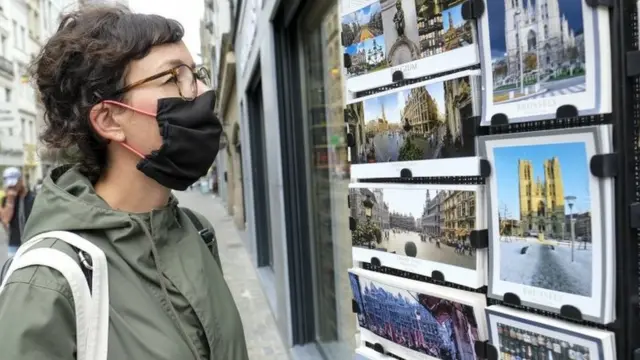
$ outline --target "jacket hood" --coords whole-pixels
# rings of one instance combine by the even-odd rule
[[[76,232],[82,232],[99,230],[106,231],[127,228],[148,222],[152,213],[140,214],[129,213],[112,209],[103,199],[96,194],[92,183],[74,167],[70,165],[65,165],[54,169],[45,179],[38,194],[24,230],[23,241],[44,232],[58,230]],[[173,195],[167,207],[158,211],[175,213],[177,201]]]

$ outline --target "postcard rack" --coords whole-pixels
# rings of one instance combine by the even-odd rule
[[[477,55],[478,63],[465,64],[453,69],[445,68],[443,72],[433,73],[432,66],[426,71],[427,59],[413,57],[408,64],[419,64],[407,68],[420,70],[419,76],[405,70],[402,63],[389,64],[381,65],[382,60],[372,59],[369,55],[369,61],[356,58],[360,55],[358,46],[354,45],[352,50],[346,49],[352,45],[343,36],[343,45],[345,49],[344,66],[348,68],[354,65],[356,61],[365,61],[358,64],[357,72],[351,68],[351,84],[361,85],[364,81],[359,82],[358,77],[366,78],[372,85],[371,89],[353,85],[352,89],[346,84],[347,104],[344,114],[348,128],[346,142],[350,151],[352,164],[349,203],[352,216],[348,219],[351,232],[360,232],[356,236],[377,238],[372,244],[367,244],[354,251],[354,264],[358,263],[357,270],[353,270],[361,277],[374,279],[355,284],[352,278],[352,287],[355,295],[356,289],[371,281],[377,281],[382,284],[391,282],[388,277],[404,278],[407,287],[418,289],[420,283],[429,284],[430,289],[435,285],[455,291],[465,291],[471,294],[487,294],[488,313],[500,315],[507,319],[513,311],[520,311],[537,318],[551,318],[555,323],[562,322],[579,334],[579,327],[584,326],[585,331],[612,333],[616,343],[612,346],[611,355],[600,355],[600,359],[608,358],[640,360],[640,288],[640,17],[639,13],[640,1],[632,0],[553,0],[564,2],[579,1],[586,7],[606,9],[608,15],[607,24],[610,40],[610,58],[596,62],[601,68],[588,70],[598,74],[591,84],[601,84],[604,89],[596,90],[594,97],[602,96],[608,99],[604,103],[597,101],[602,111],[597,111],[584,104],[559,102],[556,109],[544,115],[537,114],[514,121],[498,109],[508,109],[513,116],[515,108],[503,104],[496,107],[495,95],[485,95],[490,91],[480,91],[486,88],[487,83],[479,84],[488,72],[480,66],[487,63],[488,57],[483,58],[482,54]],[[607,252],[613,260],[609,267],[609,275],[614,279],[608,286],[605,279],[600,287],[592,285],[591,290],[595,289],[601,293],[611,292],[615,294],[615,300],[610,301],[609,305],[602,304],[600,313],[588,313],[570,300],[559,300],[556,309],[547,308],[539,303],[535,307],[522,296],[508,290],[496,291],[496,277],[491,281],[492,274],[481,273],[479,269],[488,266],[482,260],[478,260],[476,269],[473,264],[468,266],[477,272],[464,270],[462,278],[451,275],[450,267],[440,267],[427,261],[427,265],[415,261],[418,251],[415,243],[431,243],[432,239],[421,233],[419,240],[407,241],[404,248],[388,245],[391,228],[381,220],[383,225],[374,231],[369,228],[358,228],[358,218],[367,210],[366,220],[371,218],[372,200],[383,201],[375,194],[382,194],[386,191],[396,191],[405,186],[423,199],[426,193],[425,209],[438,198],[436,194],[444,189],[457,192],[476,191],[476,206],[490,209],[492,201],[496,202],[496,194],[490,193],[496,189],[495,180],[495,159],[489,160],[488,141],[522,141],[525,133],[544,132],[545,136],[565,136],[570,133],[576,140],[582,136],[587,147],[590,143],[594,149],[587,158],[589,176],[593,179],[588,186],[600,188],[599,200],[591,203],[593,212],[593,203],[615,215],[599,224],[603,232],[591,236],[601,236],[603,242],[608,241],[612,246],[606,251],[603,244],[599,251],[603,253]],[[454,101],[458,104],[470,99],[483,97],[482,104],[467,104],[463,121],[458,119],[460,137],[459,154],[450,158],[427,155],[423,158],[411,158],[407,149],[403,156],[399,143],[415,139],[423,142],[422,135],[426,140],[431,134],[414,135],[414,129],[408,120],[403,117],[406,111],[396,111],[402,113],[399,125],[391,126],[394,108],[401,108],[396,102],[409,103],[413,97],[424,96],[423,87],[427,93],[436,92],[429,86],[436,86],[439,80],[444,84],[444,93],[453,92],[453,96],[444,98],[448,113],[441,115],[447,117],[451,108],[449,101]],[[374,37],[379,40],[378,44],[386,42],[387,48],[381,47],[383,55],[380,59],[391,59],[386,52],[390,44],[403,42],[410,43],[412,34],[406,31],[406,21],[417,16],[408,10],[404,1],[413,3],[413,0],[380,0],[382,13],[379,24],[374,24],[373,16],[368,25]],[[487,256],[487,264],[491,261],[491,256],[499,256],[497,249],[491,250],[491,238],[495,236],[491,228],[497,223],[500,228],[506,216],[497,211],[500,220],[495,221],[496,214],[491,215],[492,210],[487,210],[487,216],[474,215],[475,226],[471,226],[465,235],[454,235],[460,237],[466,237],[468,244],[459,251],[472,253],[476,256]],[[459,10],[463,19],[475,22],[479,30],[474,35],[473,45],[477,41],[487,47],[488,34],[482,32],[487,30],[487,2],[493,0],[466,0]],[[476,340],[474,344],[474,357],[480,359],[499,359],[504,350],[488,340]],[[394,358],[405,359],[397,353],[388,352],[384,345],[368,337],[362,341],[363,349],[358,351],[362,354],[372,354],[381,353]],[[511,101],[521,95],[524,100],[531,94],[522,91],[526,88],[524,78],[521,71],[520,95],[517,89],[506,90],[501,96],[508,96]],[[364,318],[362,305],[353,298],[353,312],[357,314],[360,322]],[[396,4],[396,11],[402,14],[394,16],[392,21],[383,12],[390,8],[387,3]],[[564,229],[566,218],[562,225],[562,240],[554,243],[541,241],[549,248],[560,247],[565,239]],[[540,342],[526,340],[521,351],[530,353],[532,344],[534,349]],[[469,138],[474,139],[475,149],[475,157],[469,157]],[[487,96],[494,96],[491,101],[495,111],[486,113]],[[601,82],[603,72],[609,72],[612,86],[607,86],[608,82]],[[375,71],[384,72],[384,80],[372,81]],[[363,132],[372,131],[369,127],[382,132],[365,139]],[[460,81],[463,77],[467,83],[467,93],[460,92]],[[405,216],[402,210],[391,210],[387,207],[385,212],[394,212],[398,218]],[[520,237],[537,237],[544,239],[536,230]],[[424,222],[429,219],[429,215],[422,214],[421,224],[414,227],[427,227]],[[538,62],[541,57],[537,54],[534,62],[537,74],[541,71]],[[571,262],[574,255],[574,235],[572,231],[571,240]],[[582,345],[566,345],[563,342],[562,347],[573,346],[572,351],[579,352]],[[553,158],[545,161],[545,169],[553,167]],[[437,103],[435,96],[426,96],[424,101]],[[364,118],[365,114],[378,114],[375,119],[357,119]],[[459,4],[461,0],[446,0],[442,2]],[[389,145],[393,142],[397,142],[395,150],[390,150]],[[408,355],[406,360],[423,357],[414,355]],[[439,147],[454,146],[455,140]],[[382,234],[367,235],[363,232],[374,233],[382,230]],[[429,161],[428,165],[421,166],[420,160]],[[528,246],[522,246],[521,253],[527,252]],[[361,202],[365,208],[358,208],[356,201]],[[579,240],[584,242],[584,250],[587,250],[587,240]],[[382,152],[386,157],[395,159],[380,159]],[[601,35],[596,31],[590,35],[596,37]],[[541,225],[543,236],[547,225]],[[486,196],[487,202],[477,200]],[[341,16],[346,16],[347,11],[342,10]],[[565,184],[565,189],[575,185]],[[418,17],[425,17],[419,10]],[[450,137],[449,130],[443,130],[446,134]],[[505,50],[505,62],[509,61]],[[453,22],[450,22],[449,29],[453,28]],[[395,24],[395,30],[388,29]],[[592,220],[589,214],[589,228]],[[353,125],[360,121],[363,125]],[[568,223],[573,224],[573,216]],[[595,245],[589,240],[593,250]],[[609,306],[609,311],[601,310]],[[423,150],[425,154],[432,150]],[[436,245],[440,248],[440,239]],[[402,256],[410,260],[401,260]],[[394,34],[387,36],[387,31]],[[530,332],[524,331],[525,337]],[[576,40],[571,33],[572,41]],[[374,40],[374,56],[376,43]],[[443,293],[443,289],[435,291]],[[515,15],[521,16],[516,10]],[[609,140],[600,142],[603,138]],[[576,359],[581,357],[566,357]],[[517,0],[513,4],[519,5]],[[373,164],[379,162],[387,164]],[[383,206],[390,206],[387,202]],[[368,355],[372,359],[377,357]],[[404,336],[401,341],[407,340]],[[522,65],[522,54],[520,60]]]

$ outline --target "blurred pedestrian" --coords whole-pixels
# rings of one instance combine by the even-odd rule
[[[184,190],[207,174],[218,151],[222,125],[214,113],[216,95],[204,85],[209,76],[205,69],[197,67],[182,38],[185,31],[177,21],[154,15],[131,13],[127,8],[101,5],[84,7],[63,17],[57,31],[44,45],[30,70],[46,115],[42,141],[51,149],[74,150],[74,163],[53,169],[44,181],[24,230],[24,240],[51,231],[67,231],[78,235],[105,253],[108,272],[108,336],[99,339],[108,342],[100,359],[171,360],[248,360],[248,355],[240,316],[223,275],[215,241],[204,242],[205,233],[213,234],[213,227],[202,215],[180,208],[171,190]],[[0,346],[2,359],[29,360],[75,360],[85,328],[77,329],[74,297],[82,283],[71,287],[63,274],[47,266],[30,266],[10,272],[0,296]],[[54,249],[74,259],[85,273],[91,274],[93,268],[85,253],[66,243],[67,239],[49,238],[29,249],[25,256],[42,248]],[[88,307],[86,317],[94,319],[94,307]],[[19,199],[21,192],[16,190],[13,198]]]
[[[10,257],[14,255],[20,245],[26,222],[30,215],[34,203],[35,195],[25,184],[20,169],[16,167],[8,167],[3,172],[3,184],[5,195],[1,200],[0,219],[5,230],[8,235],[8,256]]]

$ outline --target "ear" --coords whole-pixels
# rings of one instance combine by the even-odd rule
[[[115,110],[115,105],[103,103],[98,104],[93,106],[90,112],[89,117],[91,125],[99,136],[107,140],[119,142],[124,142],[126,138],[122,128],[113,115]]]

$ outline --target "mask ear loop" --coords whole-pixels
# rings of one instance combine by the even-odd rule
[[[103,100],[102,102],[104,103],[118,106],[123,107],[132,111],[155,118],[158,115],[155,113],[153,113],[138,109],[126,104],[117,101],[111,100]]]
[[[155,118],[157,114],[138,109],[123,103],[117,101],[109,100],[104,100],[103,103],[119,106],[135,112]],[[129,145],[123,141],[124,142],[120,142],[120,146],[121,145],[138,156],[143,159],[147,157],[139,151]]]

